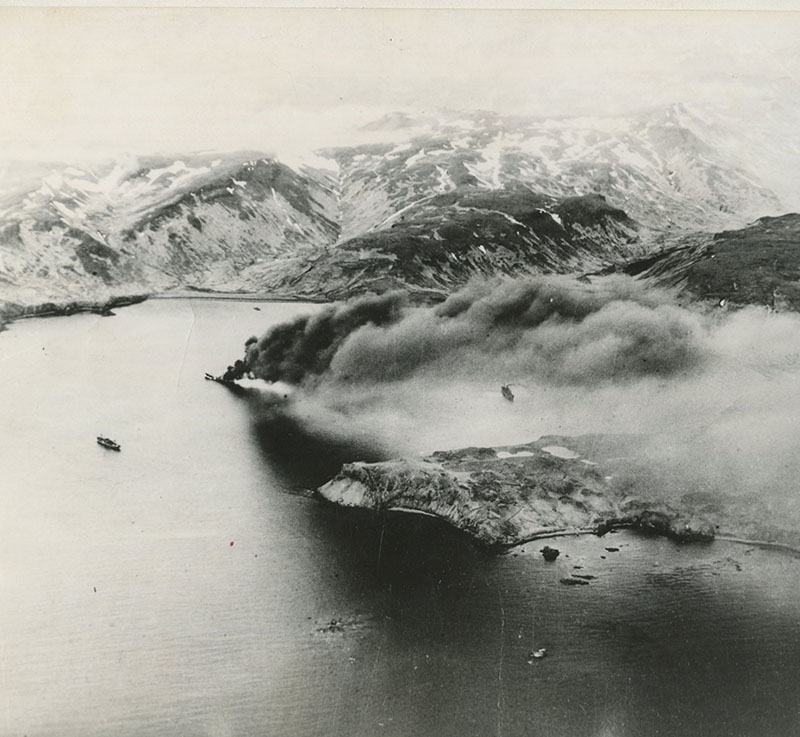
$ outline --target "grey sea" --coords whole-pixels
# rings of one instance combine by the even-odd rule
[[[434,521],[408,515],[382,519],[323,506],[308,493],[355,451],[310,439],[290,425],[265,421],[250,401],[202,378],[240,355],[245,338],[289,317],[320,308],[313,305],[195,299],[152,300],[105,317],[86,315],[20,321],[0,335],[0,734],[78,736],[256,735],[312,737],[524,737],[796,737],[800,732],[800,561],[786,554],[726,543],[688,546],[627,533],[557,540],[561,555],[555,563],[544,562],[535,543],[501,556],[482,555],[462,536]],[[95,435],[109,435],[123,446],[119,454],[96,445]],[[575,573],[585,577],[581,586],[560,583]],[[541,647],[548,652],[538,660],[528,655]]]

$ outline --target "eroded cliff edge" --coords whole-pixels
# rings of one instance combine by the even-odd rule
[[[689,489],[670,497],[651,493],[647,483],[638,484],[631,480],[638,474],[637,455],[646,441],[638,437],[588,435],[577,437],[547,436],[527,444],[489,448],[471,448],[436,452],[428,456],[373,463],[352,463],[344,465],[338,475],[317,490],[321,498],[341,506],[383,511],[403,511],[430,514],[465,532],[485,548],[502,549],[541,537],[581,532],[601,534],[616,528],[634,528],[682,541],[712,541],[716,535],[739,536],[796,545],[795,535],[772,524],[767,519],[753,519],[752,499],[743,500],[723,494]]]

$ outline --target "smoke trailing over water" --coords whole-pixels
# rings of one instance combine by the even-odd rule
[[[296,384],[302,383],[310,377],[319,376],[327,371],[334,356],[345,340],[360,328],[370,325],[381,327],[393,325],[402,320],[409,302],[404,293],[397,292],[378,297],[366,297],[341,305],[331,307],[313,316],[302,316],[272,328],[260,339],[247,342],[246,363],[252,372],[267,381],[285,381]]]
[[[569,280],[540,278],[516,281],[509,280],[468,287],[434,308],[411,307],[402,293],[359,299],[274,328],[248,348],[247,364],[260,378],[310,385],[337,383],[381,384],[407,380],[420,375],[512,377],[558,384],[583,384],[651,376],[667,376],[694,371],[703,361],[699,322],[694,315],[672,304],[668,294],[643,288],[631,279],[610,278],[595,286]]]
[[[472,445],[497,445],[526,442],[548,434],[643,433],[653,440],[644,450],[643,468],[659,485],[658,494],[710,490],[761,495],[774,508],[800,517],[793,486],[800,475],[800,457],[795,448],[800,426],[800,315],[772,314],[755,307],[732,312],[680,305],[674,296],[625,277],[611,277],[588,284],[565,278],[538,278],[500,281],[469,286],[437,306],[415,307],[401,293],[360,299],[273,328],[247,348],[247,366],[264,380],[287,380],[298,387],[289,410],[303,426],[334,436],[370,437],[393,455]],[[501,397],[500,385],[510,383],[516,398],[512,404]]]

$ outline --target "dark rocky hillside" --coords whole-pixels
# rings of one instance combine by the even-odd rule
[[[742,229],[725,231],[712,235],[698,235],[681,239],[675,244],[652,256],[627,263],[620,270],[632,275],[677,288],[695,298],[713,300],[721,304],[742,305],[750,304],[767,306],[773,309],[800,309],[800,214],[789,214],[779,217],[764,217]]]
[[[293,285],[298,291],[338,298],[356,293],[377,292],[398,288],[417,294],[442,297],[477,276],[567,273],[598,268],[642,252],[638,225],[622,211],[612,206],[599,194],[561,199],[533,192],[521,187],[493,190],[462,186],[457,190],[436,196],[408,209],[388,226],[351,239],[326,250]]]

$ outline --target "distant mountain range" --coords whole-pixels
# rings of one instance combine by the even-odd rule
[[[238,282],[241,272],[261,261],[301,257],[336,241],[339,234],[334,176],[319,172],[301,174],[273,159],[251,154],[226,156],[195,156],[172,160],[157,158],[132,160],[90,170],[71,167],[56,169],[36,182],[36,186],[0,197],[0,284],[55,296],[100,293],[108,289],[160,290],[181,285],[208,286]]]
[[[608,119],[537,119],[504,117],[491,113],[452,113],[420,118],[397,112],[367,125],[362,133],[380,142],[320,151],[307,164],[291,167],[276,158],[255,152],[131,158],[91,167],[58,164],[8,167],[0,185],[0,298],[21,303],[76,298],[97,299],[120,293],[164,291],[175,287],[238,291],[269,291],[277,296],[328,299],[398,287],[436,298],[479,274],[562,273],[624,268],[654,254],[682,253],[704,233],[739,228],[758,217],[780,215],[785,209],[779,197],[733,156],[730,134],[680,105],[631,116]]]
[[[342,195],[346,237],[377,227],[425,194],[441,193],[463,185],[492,189],[520,185],[541,193],[559,197],[599,193],[638,222],[659,229],[669,228],[712,229],[739,225],[760,215],[777,214],[784,208],[777,196],[729,157],[707,143],[709,125],[693,115],[682,104],[632,116],[615,118],[532,119],[503,117],[492,113],[475,113],[468,117],[444,116],[429,120],[392,115],[372,124],[369,130],[406,130],[410,139],[398,145],[389,143],[326,151],[337,162],[343,183]]]

